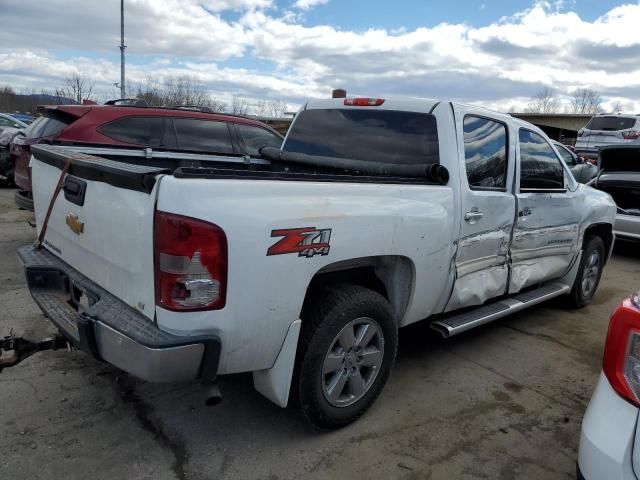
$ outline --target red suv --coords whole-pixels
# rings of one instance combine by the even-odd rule
[[[263,146],[281,147],[283,136],[263,123],[247,118],[188,109],[106,105],[67,105],[39,107],[42,115],[12,141],[10,149],[11,160],[15,167],[15,182],[20,189],[15,196],[16,205],[23,209],[33,210],[30,161],[30,144],[48,143],[81,147],[100,147],[98,151],[92,153],[110,158],[116,158],[134,148],[139,150],[141,158],[166,159],[188,158],[192,162],[205,162],[219,155],[240,157],[249,156],[259,156],[259,148]]]

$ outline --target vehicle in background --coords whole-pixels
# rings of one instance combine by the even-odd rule
[[[636,472],[640,472],[640,430],[638,426],[640,403],[640,291],[618,305],[611,317],[605,345],[602,371],[583,420],[578,455],[578,480],[638,480]]]
[[[31,115],[27,114],[19,113],[10,113],[8,115],[28,125],[32,123],[35,119],[35,117]]]
[[[297,115],[281,148],[261,147],[262,159],[221,159],[205,168],[181,167],[179,162],[159,168],[80,155],[61,146],[34,145],[32,158],[36,225],[42,248],[28,245],[20,249],[33,299],[70,341],[84,351],[144,379],[155,381],[201,380],[210,384],[218,375],[252,372],[255,389],[283,408],[294,398],[309,422],[323,428],[341,427],[360,417],[381,393],[395,360],[398,328],[424,320],[446,338],[563,295],[568,305],[581,308],[593,299],[614,242],[615,205],[609,195],[577,183],[543,132],[528,122],[478,107],[420,99],[348,98],[310,101]]]
[[[551,140],[552,144],[556,147],[556,149],[571,171],[575,179],[580,183],[585,184],[596,176],[598,170],[596,166],[585,161],[584,158],[577,155],[562,143]]]
[[[13,186],[14,165],[10,158],[9,145],[11,141],[20,131],[28,126],[25,122],[12,116],[14,115],[0,113],[0,186]]]
[[[243,117],[205,112],[192,108],[156,108],[133,105],[112,105],[75,105],[38,107],[42,115],[12,141],[10,151],[15,170],[15,182],[20,189],[15,195],[15,203],[19,208],[33,210],[31,175],[29,166],[31,145],[46,143],[77,147],[84,152],[94,153],[110,159],[116,159],[138,155],[142,164],[158,166],[176,157],[177,152],[184,165],[197,166],[220,155],[241,159],[246,156],[259,157],[258,149],[263,146],[280,146],[284,137],[263,123]]]
[[[640,145],[603,146],[599,151],[598,164],[599,171],[597,176],[589,183],[592,187],[608,193],[612,196],[617,205],[617,214],[614,229],[617,238],[625,240],[640,241]]]
[[[0,113],[0,131],[6,128],[11,128],[20,129],[28,127],[28,123],[18,118],[13,115],[9,114]]]
[[[598,154],[598,149],[604,146],[622,144],[640,144],[640,115],[616,114],[617,115],[606,114],[600,114],[593,117],[585,127],[578,131],[578,137],[575,145],[576,153],[585,157],[596,159]]]

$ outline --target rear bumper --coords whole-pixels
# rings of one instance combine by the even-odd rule
[[[46,250],[27,245],[19,249],[18,254],[24,264],[29,289],[33,298],[45,315],[73,345],[100,360],[104,361],[145,380],[156,382],[188,381],[200,378],[205,381],[212,381],[216,377],[220,351],[220,341],[216,336],[198,337],[185,337],[173,335],[158,328],[156,324],[88,279]]]
[[[591,480],[605,479],[610,480],[637,480],[633,470],[632,457],[638,414],[638,409],[620,397],[613,389],[605,376],[601,375],[583,420],[578,457],[578,467],[584,479]]]
[[[586,480],[581,471],[580,468],[579,464],[576,464],[576,476],[577,480]]]

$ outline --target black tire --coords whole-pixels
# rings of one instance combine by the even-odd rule
[[[583,252],[577,274],[571,291],[567,299],[568,306],[572,308],[581,308],[589,304],[592,300],[597,290],[602,274],[605,258],[604,243],[600,236],[590,236],[585,239]],[[593,282],[590,288],[586,290],[582,287],[585,279],[585,270],[589,273],[588,269],[592,268],[593,259],[593,255],[597,255],[598,261],[598,265],[597,272],[592,272],[591,278]]]
[[[385,385],[395,360],[398,339],[397,328],[390,305],[384,297],[370,289],[350,284],[341,284],[321,289],[305,306],[302,317],[302,327],[292,388],[292,394],[297,402],[305,419],[315,427],[323,429],[334,429],[348,425],[365,413],[375,401]],[[371,383],[359,399],[350,405],[336,406],[329,401],[325,393],[328,375],[334,374],[323,374],[325,358],[336,343],[338,335],[356,319],[372,319],[376,329],[376,339],[382,341],[381,365],[376,368],[377,373],[371,377]],[[343,370],[340,366],[336,374]],[[365,378],[358,373],[360,379]]]
[[[0,188],[13,188],[15,185],[14,180],[13,171],[12,171],[5,173],[5,174],[7,178],[5,179],[0,179]]]

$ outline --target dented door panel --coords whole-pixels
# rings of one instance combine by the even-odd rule
[[[508,221],[497,229],[479,232],[459,239],[455,263],[457,277],[447,310],[449,311],[471,305],[479,305],[491,298],[504,294],[508,279],[509,271],[508,266],[509,244],[511,235],[512,223]]]
[[[575,192],[564,193],[522,193],[518,195],[518,214],[511,247],[511,273],[509,293],[515,293],[524,288],[546,281],[561,277],[567,272],[579,250],[580,226],[580,211]]]

